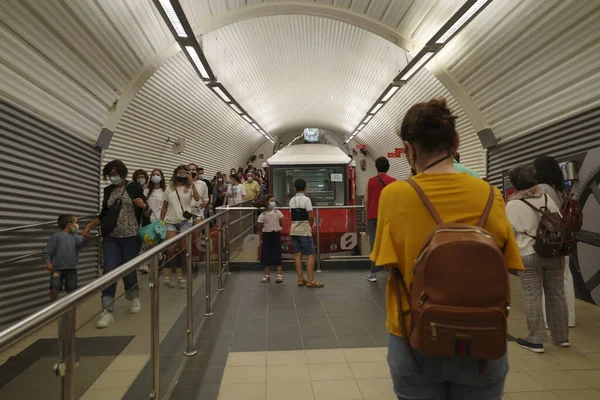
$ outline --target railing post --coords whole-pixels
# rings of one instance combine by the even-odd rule
[[[222,234],[223,234],[221,217],[219,216],[217,219],[217,234],[218,238],[217,242],[218,252],[218,284],[217,291],[222,292],[224,289],[223,275],[224,271],[222,257],[223,245]]]
[[[157,254],[151,259],[149,274],[149,286],[151,293],[151,350],[152,372],[152,391],[149,398],[159,400],[159,357],[160,341],[159,318],[159,255]]]
[[[316,242],[317,240],[316,249],[316,261],[317,267],[316,272],[321,272],[321,247],[320,216],[320,212],[319,208],[316,208]]]
[[[212,316],[213,314],[211,307],[211,285],[210,262],[210,229],[208,226],[205,227],[206,231],[207,238],[206,253],[205,251],[206,262],[205,281],[206,287],[206,306],[204,316]]]
[[[64,373],[61,380],[62,386],[62,400],[76,400],[75,389],[75,367],[76,361],[75,346],[76,324],[76,310],[74,305],[59,319],[59,324],[62,324],[62,331],[64,334],[61,345],[63,358],[62,361],[64,368]]]
[[[229,245],[230,237],[229,230],[230,212],[231,211],[227,210],[225,216],[225,222],[224,226],[225,232],[224,242],[225,250],[225,259],[226,267],[225,272],[226,276],[231,274],[230,269],[230,249]]]
[[[187,347],[184,355],[189,357],[193,356],[197,353],[194,348],[193,339],[193,292],[192,269],[193,240],[193,235],[189,234],[185,239],[186,247],[186,261],[187,269],[186,273],[187,285],[186,289],[187,299]]]

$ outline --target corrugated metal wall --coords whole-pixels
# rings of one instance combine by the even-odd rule
[[[180,164],[194,162],[205,168],[206,174],[211,177],[219,170],[228,172],[230,168],[245,165],[248,158],[266,139],[222,101],[204,85],[182,52],[179,52],[153,75],[135,97],[118,125],[109,147],[104,153],[104,162],[117,158],[123,160],[131,173],[138,168],[143,168],[149,171],[156,167],[162,169],[166,176],[170,176],[174,168]],[[167,139],[185,138],[187,143],[186,150],[181,154],[171,153],[171,143],[167,143]]]
[[[98,174],[100,163],[100,152],[87,142],[54,127],[5,102],[0,100],[0,230],[9,228],[55,220],[60,214],[93,215],[97,213],[99,201]],[[54,224],[43,228],[33,228],[14,232],[0,233],[0,325],[21,318],[48,302],[48,292],[49,278],[39,254],[33,255],[15,262],[6,261],[41,250],[51,233],[58,230]],[[97,277],[98,251],[93,243],[80,252],[79,281],[82,285]]]
[[[502,142],[496,147],[489,150],[488,159],[488,177],[491,183],[502,188],[502,173],[517,165],[532,162],[537,156],[548,155],[558,158],[565,157],[593,149],[600,146],[600,107],[596,107],[583,113],[524,136]]]

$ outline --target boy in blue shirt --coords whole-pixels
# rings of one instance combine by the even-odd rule
[[[76,216],[70,215],[61,215],[58,219],[58,225],[61,231],[55,233],[51,236],[42,253],[46,268],[50,273],[50,297],[53,302],[58,298],[58,292],[64,290],[69,294],[77,289],[77,269],[79,250],[87,243],[88,237],[84,237],[76,233],[79,229],[78,220]]]

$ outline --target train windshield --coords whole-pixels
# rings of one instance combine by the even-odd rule
[[[285,206],[289,205],[289,200],[295,195],[294,180],[301,178],[307,182],[307,194],[314,206],[321,206],[342,205],[346,205],[346,166],[329,166],[325,167],[311,166],[275,166],[272,170],[272,187],[273,193],[277,200]]]

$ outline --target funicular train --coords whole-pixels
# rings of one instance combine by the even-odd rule
[[[349,156],[334,145],[316,144],[301,144],[284,147],[266,161],[269,179],[269,190],[276,198],[280,206],[288,207],[290,199],[295,195],[294,180],[301,178],[307,182],[307,195],[311,200],[313,207],[326,206],[344,206],[356,204],[356,175]],[[316,246],[316,224],[320,224],[320,253],[322,258],[326,258],[332,255],[350,255],[356,242],[357,222],[355,209],[335,208],[337,209],[320,209],[318,221],[314,210],[315,222],[313,229],[313,238]],[[289,210],[282,210],[284,217],[282,236],[282,245],[283,257],[288,259],[293,257],[293,247],[290,235],[291,221],[291,214]]]

